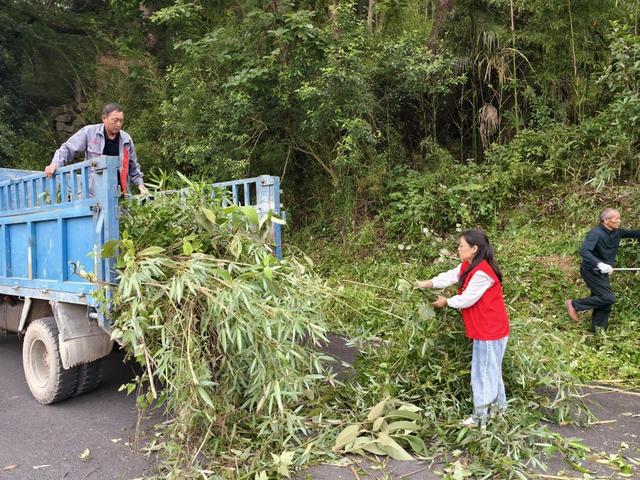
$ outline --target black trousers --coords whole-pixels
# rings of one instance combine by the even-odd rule
[[[580,299],[573,300],[572,302],[576,311],[592,310],[592,331],[596,332],[596,327],[606,330],[608,325],[608,320],[611,312],[612,306],[616,299],[610,287],[610,280],[608,274],[603,274],[598,270],[593,270],[581,263],[580,272],[582,277],[591,292],[591,296]]]

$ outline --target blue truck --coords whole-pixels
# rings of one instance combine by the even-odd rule
[[[102,247],[108,242],[119,238],[120,197],[117,180],[118,157],[103,157],[59,168],[51,178],[40,172],[0,168],[0,329],[24,335],[22,353],[25,378],[34,398],[42,404],[51,404],[92,390],[99,384],[102,374],[102,359],[112,351],[111,322],[102,314],[94,294],[95,290],[118,282],[113,260],[100,258]],[[264,176],[214,184],[229,191],[228,200],[236,204],[254,206],[260,215],[280,214],[279,177]],[[272,234],[275,253],[281,257],[280,224],[274,224]]]

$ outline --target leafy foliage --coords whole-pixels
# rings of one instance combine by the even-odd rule
[[[413,248],[396,249],[396,244],[374,238],[359,249],[359,238],[352,238],[341,247],[313,236],[315,254],[324,260],[322,268],[343,290],[344,303],[335,306],[331,326],[352,338],[363,353],[357,364],[357,379],[341,387],[341,408],[351,410],[351,430],[342,429],[350,448],[379,443],[372,423],[363,422],[371,408],[385,396],[420,407],[418,436],[425,440],[429,456],[448,451],[449,473],[466,471],[471,476],[493,475],[502,478],[528,478],[530,469],[541,469],[547,454],[563,453],[577,466],[589,452],[587,447],[540,425],[542,419],[561,423],[590,420],[582,411],[580,383],[592,381],[637,384],[638,368],[636,325],[634,302],[639,296],[636,277],[619,274],[612,281],[621,301],[615,307],[615,318],[606,336],[590,336],[587,325],[577,327],[566,318],[562,300],[580,297],[587,293],[578,273],[577,249],[602,203],[621,201],[625,223],[633,227],[639,222],[634,188],[609,189],[604,196],[575,183],[571,189],[558,184],[542,198],[537,193],[521,194],[518,211],[499,210],[503,222],[490,232],[505,279],[504,288],[512,329],[503,366],[510,408],[491,420],[486,434],[460,427],[457,423],[472,410],[469,380],[470,350],[457,313],[438,311],[436,316],[430,307],[431,295],[411,290],[413,279],[428,278],[455,264],[451,252],[456,236],[440,236],[432,232],[413,241]],[[623,245],[619,261],[626,266],[634,262],[635,245]],[[406,447],[408,454],[423,453]]]
[[[198,471],[181,471],[181,467],[194,465],[200,452],[208,459],[220,461],[232,451],[245,451],[235,470],[237,474],[270,466],[269,454],[299,447],[308,433],[308,409],[317,402],[322,386],[333,380],[324,362],[329,358],[316,349],[326,338],[324,320],[319,307],[328,290],[312,272],[308,263],[294,258],[279,263],[265,244],[256,238],[261,232],[257,214],[249,207],[228,206],[225,194],[206,185],[188,182],[179,195],[157,195],[153,202],[130,203],[118,260],[121,276],[113,298],[116,320],[114,334],[145,369],[139,381],[146,386],[141,405],[163,404],[174,420],[166,435],[167,449],[173,441],[183,446],[172,474],[181,477]]]
[[[571,419],[576,381],[610,378],[638,382],[638,346],[632,300],[640,295],[632,279],[621,279],[620,326],[595,339],[560,322],[557,306],[570,290],[578,295],[581,284],[572,265],[577,230],[587,228],[588,209],[638,203],[634,193],[614,189],[615,183],[638,180],[639,67],[638,6],[633,2],[574,0],[563,2],[506,0],[325,2],[206,2],[117,0],[90,2],[89,12],[79,12],[75,2],[4,1],[0,20],[0,162],[27,168],[44,164],[54,147],[46,107],[71,101],[78,88],[83,94],[81,119],[90,122],[104,101],[118,100],[127,110],[127,130],[133,135],[144,169],[182,170],[192,178],[218,179],[265,173],[281,174],[294,237],[318,257],[318,268],[337,283],[354,280],[338,294],[325,286],[304,257],[277,263],[263,240],[264,231],[250,210],[226,206],[223,194],[193,181],[184,194],[128,206],[119,264],[123,276],[114,297],[118,310],[118,334],[145,369],[141,405],[159,399],[174,417],[163,440],[174,478],[202,475],[205,463],[228,477],[287,476],[293,468],[328,452],[340,429],[354,425],[340,451],[394,445],[380,434],[389,414],[364,421],[374,405],[413,405],[420,410],[419,430],[391,432],[405,453],[433,452],[454,451],[447,475],[521,475],[527,465],[536,467],[539,452],[559,450],[580,457],[581,447],[538,426],[542,418]],[[429,311],[428,302],[396,279],[431,274],[451,261],[451,232],[478,224],[490,229],[508,279],[505,288],[515,327],[506,358],[512,407],[486,436],[458,428],[457,421],[469,410],[468,347],[455,320]],[[333,381],[314,345],[325,337],[327,317],[333,329],[349,333],[363,352],[354,381],[333,392],[322,389]],[[118,54],[129,67],[106,74],[94,68],[96,51]],[[87,42],[51,32],[79,28]],[[441,19],[437,10],[446,3],[450,6]],[[640,224],[633,207],[624,211]]]
[[[385,455],[398,460],[410,460],[414,458],[404,449],[408,446],[419,455],[426,453],[427,447],[418,432],[422,431],[420,408],[410,404],[405,404],[396,400],[384,399],[373,407],[369,413],[365,423],[352,424],[345,428],[337,437],[333,450],[363,454],[372,453],[376,455]]]
[[[0,13],[0,146],[0,164],[7,165],[12,165],[13,149],[17,140],[16,132],[17,122],[21,115],[23,96],[20,91],[19,64],[19,59],[26,47],[25,42],[16,39],[21,37],[26,29],[20,24],[18,16],[15,12],[3,9]]]

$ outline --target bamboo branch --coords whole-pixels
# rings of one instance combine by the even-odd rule
[[[599,389],[611,392],[619,393],[623,394],[636,396],[640,397],[640,392],[631,391],[617,388],[607,387],[599,385],[576,384],[577,386],[582,387]]]

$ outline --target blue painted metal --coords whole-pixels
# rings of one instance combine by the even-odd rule
[[[263,176],[232,181],[214,183],[214,187],[219,187],[227,189],[231,194],[232,202],[238,205],[254,207],[257,211],[260,219],[267,215],[271,212],[282,218],[282,213],[280,199],[280,180],[278,176],[262,175]],[[282,258],[281,225],[274,223],[271,237],[276,255],[280,260]]]
[[[16,169],[0,168],[0,183],[9,180],[26,176],[34,173],[33,171]]]
[[[61,168],[49,179],[40,172],[0,169],[0,294],[60,301],[78,304],[95,305],[96,299],[90,295],[96,289],[95,284],[77,274],[72,262],[97,278],[100,283],[114,283],[115,275],[110,262],[99,259],[99,253],[104,242],[119,239],[117,173],[118,157],[104,157],[98,160],[79,163]],[[93,182],[91,193],[88,186],[91,174]]]

